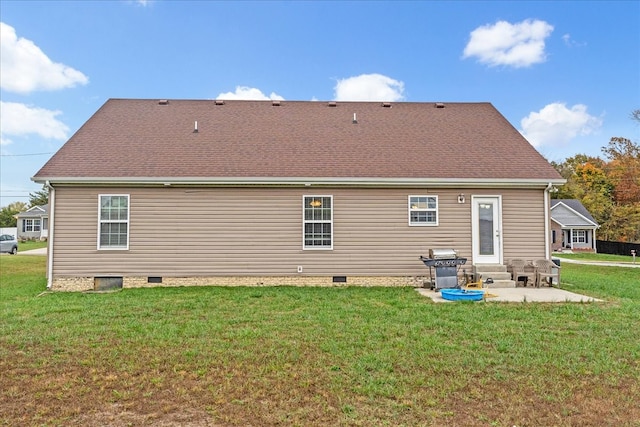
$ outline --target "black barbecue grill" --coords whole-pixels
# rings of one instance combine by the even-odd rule
[[[465,264],[468,259],[459,257],[454,249],[429,249],[429,258],[420,256],[420,260],[429,268],[430,273],[430,277],[432,281],[431,288],[438,290],[444,288],[454,288],[458,286],[458,270],[460,266]],[[435,271],[435,276],[432,272],[432,267]]]

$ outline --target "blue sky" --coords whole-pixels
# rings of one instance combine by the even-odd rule
[[[559,161],[579,153],[601,156],[601,149],[614,135],[640,142],[640,126],[629,118],[632,111],[640,108],[640,1],[550,1],[316,2],[98,1],[0,1],[1,40],[0,99],[0,207],[15,201],[28,201],[28,194],[42,188],[29,180],[57,149],[109,98],[210,99],[360,100],[426,102],[491,102],[548,160]]]

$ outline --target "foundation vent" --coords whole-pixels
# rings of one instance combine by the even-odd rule
[[[123,287],[123,277],[116,277],[111,276],[107,277],[94,277],[94,291],[102,291],[122,289]]]

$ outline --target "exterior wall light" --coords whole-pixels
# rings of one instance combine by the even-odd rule
[[[465,202],[465,195],[462,193],[460,193],[457,198],[458,203],[460,204],[464,204]]]

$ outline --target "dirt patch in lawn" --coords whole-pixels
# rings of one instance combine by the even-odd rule
[[[508,382],[480,377],[468,379],[457,388],[444,392],[427,385],[404,390],[401,395],[380,396],[353,389],[347,381],[340,389],[325,368],[304,372],[292,367],[288,373],[260,375],[254,366],[239,366],[188,372],[168,366],[136,372],[121,371],[117,366],[99,368],[85,366],[84,361],[58,363],[55,353],[35,367],[26,353],[13,349],[0,362],[0,425],[155,426],[195,426],[360,425],[381,425],[548,426],[599,426],[606,425],[637,426],[640,415],[637,403],[640,392],[640,384],[632,379],[610,384],[605,377],[590,376],[545,382],[531,381]]]

